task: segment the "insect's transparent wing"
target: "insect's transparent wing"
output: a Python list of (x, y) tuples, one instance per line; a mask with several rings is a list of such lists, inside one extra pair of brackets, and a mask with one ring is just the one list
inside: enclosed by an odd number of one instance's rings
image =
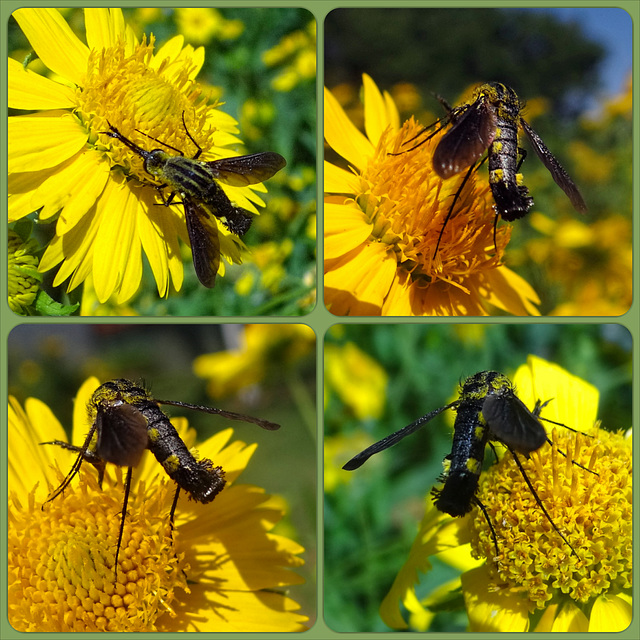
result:
[(370, 446), (355, 456), (342, 467), (345, 470), (355, 470), (361, 466), (373, 455), (389, 448), (416, 431), (440, 413), (459, 404), (456, 400), (455, 402), (446, 406), (435, 410), (423, 416), (409, 425), (393, 433)]
[(205, 206), (189, 197), (184, 197), (183, 202), (185, 210), (186, 224), (191, 246), (194, 268), (199, 281), (206, 287), (213, 289), (220, 262), (220, 247), (217, 224)]
[(584, 215), (587, 210), (586, 204), (576, 185), (558, 161), (551, 153), (539, 136), (524, 119), (520, 119), (522, 126), (535, 152), (552, 176), (557, 185), (561, 188), (568, 197), (575, 210)]
[(485, 152), (495, 137), (496, 127), (496, 114), (492, 105), (485, 100), (479, 100), (466, 108), (464, 112), (455, 122), (453, 126), (444, 136), (436, 148), (433, 158), (433, 167), (436, 173), (443, 179), (449, 178), (474, 164)]
[(286, 161), (280, 154), (273, 152), (264, 152), (250, 155), (225, 158), (206, 163), (211, 171), (214, 178), (232, 186), (242, 187), (263, 182), (271, 177), (286, 165)]
[(505, 395), (496, 393), (487, 395), (483, 403), (482, 414), (492, 433), (498, 440), (522, 454), (527, 454), (540, 448), (547, 440), (546, 432), (537, 416), (533, 414), (519, 398), (512, 393)]

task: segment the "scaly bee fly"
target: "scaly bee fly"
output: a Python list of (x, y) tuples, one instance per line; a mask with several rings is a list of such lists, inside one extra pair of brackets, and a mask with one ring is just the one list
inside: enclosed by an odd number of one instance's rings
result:
[[(514, 386), (505, 375), (492, 371), (481, 371), (467, 378), (460, 385), (459, 399), (443, 407), (438, 408), (370, 446), (355, 456), (344, 465), (343, 469), (351, 471), (360, 467), (373, 455), (389, 448), (419, 429), (448, 408), (456, 411), (453, 440), (451, 453), (445, 458), (445, 472), (439, 479), (444, 485), (431, 491), (437, 509), (454, 517), (462, 517), (471, 511), (474, 505), (482, 511), (489, 524), (497, 556), (498, 546), (495, 531), (484, 506), (477, 496), (478, 487), (487, 443), (498, 442), (504, 445), (511, 453), (536, 502), (553, 528), (576, 556), (574, 548), (553, 521), (530, 481), (518, 457), (518, 453), (527, 457), (546, 443), (552, 444), (540, 420), (568, 428), (564, 425), (541, 417), (540, 412), (549, 401), (543, 403), (538, 400), (532, 412), (517, 396)], [(572, 463), (583, 469), (595, 473), (576, 462)]]
[[(198, 150), (192, 158), (187, 158), (180, 150), (136, 129), (141, 134), (152, 139), (179, 154), (172, 155), (161, 149), (146, 151), (127, 138), (114, 126), (109, 123), (109, 131), (103, 133), (120, 141), (144, 160), (144, 170), (161, 184), (152, 184), (160, 192), (164, 205), (169, 206), (178, 193), (185, 211), (186, 225), (191, 246), (194, 268), (199, 281), (208, 288), (214, 287), (220, 261), (220, 246), (217, 226), (211, 215), (221, 220), (232, 233), (242, 237), (249, 229), (252, 219), (250, 212), (233, 204), (217, 181), (222, 182), (231, 186), (242, 187), (263, 182), (270, 178), (286, 165), (286, 161), (279, 153), (267, 152), (208, 161), (199, 160), (203, 150), (187, 129), (183, 111), (182, 120), (186, 134)], [(163, 196), (164, 188), (172, 189), (167, 199)]]
[(208, 459), (196, 459), (183, 442), (170, 420), (159, 408), (160, 404), (175, 406), (221, 416), (225, 418), (252, 423), (266, 430), (278, 430), (280, 425), (263, 419), (210, 407), (180, 402), (154, 399), (147, 390), (127, 379), (117, 379), (103, 384), (96, 389), (88, 403), (88, 414), (91, 427), (81, 447), (57, 440), (40, 444), (52, 444), (79, 453), (72, 467), (62, 482), (45, 503), (51, 502), (67, 488), (85, 460), (97, 468), (99, 483), (102, 484), (106, 462), (128, 468), (125, 484), (125, 495), (114, 565), (117, 573), (118, 559), (122, 538), (133, 467), (137, 466), (145, 450), (150, 450), (167, 473), (177, 484), (169, 520), (172, 527), (180, 489), (186, 491), (192, 499), (204, 504), (211, 502), (226, 485), (224, 470)]
[(521, 115), (524, 106), (513, 89), (501, 83), (491, 82), (478, 86), (469, 102), (453, 108), (443, 99), (438, 98), (449, 113), (445, 118), (423, 129), (414, 139), (438, 124), (444, 123), (408, 151), (415, 149), (451, 124), (451, 128), (438, 143), (433, 156), (433, 169), (440, 178), (446, 179), (469, 168), (455, 195), (440, 232), (434, 253), (435, 258), (446, 226), (453, 212), (457, 199), (474, 169), (478, 167), (477, 162), (487, 150), (489, 170), (489, 182), (495, 204), (494, 247), (498, 216), (510, 222), (527, 215), (534, 202), (519, 172), (527, 151), (518, 146), (518, 129), (523, 129), (534, 150), (557, 184), (568, 197), (575, 210), (582, 214), (587, 211), (587, 207), (576, 185), (539, 136)]

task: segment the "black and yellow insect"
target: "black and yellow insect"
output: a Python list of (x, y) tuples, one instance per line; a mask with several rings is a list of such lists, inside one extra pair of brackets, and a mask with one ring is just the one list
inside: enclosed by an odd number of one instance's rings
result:
[[(274, 152), (266, 152), (242, 156), (224, 158), (213, 161), (198, 160), (203, 151), (187, 129), (183, 112), (182, 119), (187, 136), (198, 150), (192, 158), (185, 157), (182, 151), (140, 131), (135, 130), (179, 154), (172, 155), (160, 149), (146, 151), (124, 136), (117, 128), (110, 124), (110, 130), (104, 133), (108, 136), (119, 140), (144, 160), (144, 168), (157, 182), (152, 184), (160, 191), (164, 205), (170, 206), (177, 193), (182, 198), (195, 271), (200, 282), (209, 289), (214, 286), (220, 262), (220, 249), (217, 225), (211, 215), (221, 220), (232, 233), (242, 236), (250, 229), (252, 218), (250, 212), (233, 204), (217, 181), (236, 187), (242, 187), (262, 182), (270, 178), (287, 164), (281, 155)], [(164, 189), (172, 190), (166, 199), (163, 194)]]
[(494, 243), (498, 218), (513, 221), (526, 215), (533, 205), (533, 201), (519, 171), (527, 152), (518, 145), (518, 130), (522, 128), (536, 153), (557, 184), (565, 193), (576, 210), (583, 214), (587, 211), (587, 207), (577, 187), (564, 169), (548, 149), (540, 137), (522, 116), (524, 106), (513, 89), (501, 83), (491, 82), (478, 86), (469, 102), (453, 108), (440, 98), (448, 113), (446, 117), (421, 131), (416, 137), (440, 123), (444, 123), (411, 149), (415, 149), (450, 124), (451, 128), (439, 142), (433, 156), (433, 169), (441, 179), (446, 179), (468, 168), (467, 172), (454, 198), (441, 229), (434, 253), (434, 258), (437, 253), (445, 227), (451, 217), (458, 197), (481, 157), (487, 150), (489, 170), (489, 182), (495, 204)]
[(96, 389), (88, 404), (88, 414), (91, 427), (82, 446), (78, 447), (62, 441), (45, 442), (40, 444), (53, 444), (78, 453), (76, 460), (66, 477), (45, 503), (51, 502), (66, 489), (85, 460), (95, 466), (98, 470), (100, 485), (103, 479), (106, 462), (128, 468), (125, 484), (125, 495), (114, 565), (117, 572), (118, 558), (122, 537), (133, 468), (137, 466), (145, 450), (150, 450), (167, 473), (177, 483), (176, 491), (170, 512), (169, 522), (172, 527), (180, 489), (186, 491), (193, 500), (205, 504), (211, 502), (226, 485), (224, 470), (208, 459), (196, 459), (183, 442), (169, 419), (159, 408), (160, 404), (170, 405), (222, 416), (226, 418), (255, 424), (267, 430), (278, 430), (280, 425), (266, 420), (215, 408), (172, 401), (154, 399), (147, 390), (127, 379), (117, 379), (103, 384)]
[(514, 386), (506, 376), (494, 371), (481, 371), (461, 382), (458, 400), (432, 411), (409, 425), (375, 443), (355, 456), (342, 467), (346, 470), (354, 470), (360, 467), (373, 455), (387, 449), (419, 429), (441, 413), (452, 408), (457, 412), (451, 453), (445, 459), (445, 471), (439, 480), (444, 483), (442, 488), (433, 488), (432, 493), (436, 508), (454, 517), (462, 517), (471, 511), (474, 505), (479, 506), (489, 524), (498, 556), (498, 545), (493, 526), (484, 507), (477, 496), (478, 487), (487, 442), (501, 442), (511, 453), (537, 503), (555, 530), (575, 555), (573, 547), (555, 524), (535, 491), (524, 470), (517, 454), (527, 456), (547, 443), (551, 443), (541, 422), (540, 412), (547, 403), (538, 401), (532, 411), (517, 397)]

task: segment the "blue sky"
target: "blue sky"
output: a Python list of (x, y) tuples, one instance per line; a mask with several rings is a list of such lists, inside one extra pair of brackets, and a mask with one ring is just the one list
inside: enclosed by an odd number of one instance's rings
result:
[(628, 13), (620, 8), (546, 8), (548, 9), (532, 9), (541, 12), (553, 13), (563, 21), (575, 21), (581, 24), (587, 36), (601, 44), (606, 49), (606, 55), (599, 70), (600, 80), (606, 94), (611, 95), (619, 94), (623, 89), (632, 70), (632, 20)]

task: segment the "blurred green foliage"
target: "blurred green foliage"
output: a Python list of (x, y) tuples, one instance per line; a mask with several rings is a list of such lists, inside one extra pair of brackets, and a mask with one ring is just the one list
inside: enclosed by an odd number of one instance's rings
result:
[[(455, 414), (449, 410), (392, 449), (374, 456), (365, 466), (351, 473), (339, 468), (364, 447), (416, 420), (421, 416), (456, 399), (458, 381), (481, 370), (497, 370), (511, 377), (531, 353), (554, 362), (596, 386), (600, 392), (599, 416), (605, 429), (627, 429), (631, 427), (631, 336), (625, 328), (615, 324), (532, 325), (336, 325), (330, 331), (325, 342), (336, 346), (353, 343), (376, 361), (389, 374), (385, 411), (380, 419), (357, 420), (350, 407), (335, 394), (325, 393), (325, 440), (333, 453), (325, 459), (325, 476), (339, 479), (325, 495), (325, 620), (336, 631), (388, 631), (378, 616), (378, 607), (408, 555), (424, 511), (424, 502), (442, 470), (442, 460), (451, 450), (451, 430)], [(451, 567), (436, 563), (417, 589), (423, 595), (457, 575)], [(430, 631), (465, 630), (465, 615), (456, 618), (448, 612), (435, 619)], [(366, 434), (366, 441), (353, 448), (356, 434)]]

